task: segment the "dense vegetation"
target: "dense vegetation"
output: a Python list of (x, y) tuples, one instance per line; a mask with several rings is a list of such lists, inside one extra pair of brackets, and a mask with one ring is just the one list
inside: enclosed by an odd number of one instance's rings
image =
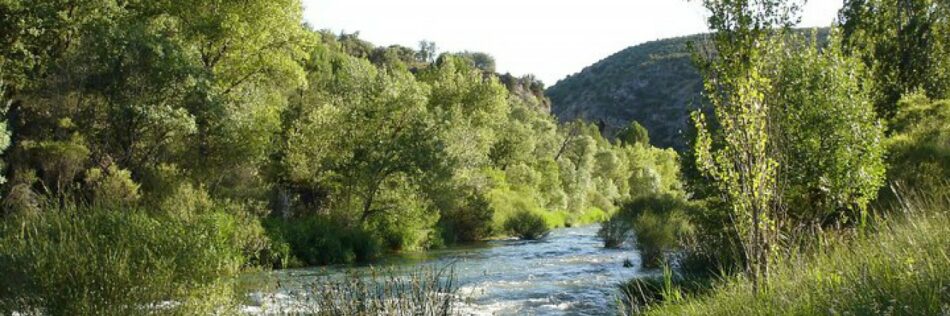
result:
[[(600, 235), (611, 248), (633, 242), (647, 268), (663, 267), (662, 280), (633, 280), (627, 286), (629, 308), (648, 313), (732, 312), (737, 305), (754, 314), (840, 312), (938, 313), (947, 311), (946, 195), (950, 187), (950, 87), (950, 6), (940, 0), (847, 0), (839, 22), (827, 35), (792, 31), (800, 3), (775, 0), (708, 0), (710, 35), (646, 44), (590, 68), (607, 74), (608, 85), (578, 74), (549, 90), (561, 123), (552, 116), (541, 82), (496, 73), (492, 56), (477, 52), (439, 53), (434, 43), (422, 41), (418, 48), (373, 46), (355, 34), (333, 34), (303, 25), (299, 1), (42, 1), (0, 0), (0, 169), (0, 314), (229, 314), (237, 311), (236, 274), (252, 269), (371, 261), (392, 252), (428, 250), (449, 244), (503, 237), (541, 239), (554, 227), (603, 221)], [(451, 313), (452, 276), (440, 274), (418, 275), (419, 284), (346, 278), (329, 286), (320, 304), (346, 310), (388, 312), (420, 309)], [(689, 131), (689, 150), (658, 149), (649, 144), (675, 145), (679, 130)], [(597, 95), (606, 107), (593, 115), (576, 105)], [(631, 93), (624, 74), (631, 67), (641, 67)], [(688, 105), (696, 105), (691, 128), (685, 118)], [(618, 109), (617, 99), (644, 105)], [(625, 119), (650, 112), (642, 124)], [(623, 91), (622, 99), (597, 93)], [(593, 85), (592, 94), (572, 95)], [(915, 200), (894, 192), (911, 192)]]
[(617, 201), (642, 194), (680, 192), (677, 153), (640, 143), (606, 140), (595, 125), (582, 122), (558, 124), (548, 112), (550, 104), (537, 80), (496, 74), (491, 56), (478, 52), (438, 53), (434, 43), (423, 41), (418, 49), (397, 46), (377, 47), (353, 34), (331, 34), (304, 26), (299, 1), (29, 1), (0, 1), (0, 83), (2, 106), (2, 206), (0, 232), (0, 311), (53, 314), (136, 313), (158, 310), (187, 314), (223, 311), (235, 298), (231, 279), (243, 269), (370, 261), (388, 252), (423, 250), (448, 244), (506, 236), (540, 238), (552, 227), (597, 222), (615, 209)]
[(600, 230), (606, 246), (616, 246), (632, 239), (644, 255), (644, 267), (663, 267), (663, 276), (632, 280), (623, 286), (625, 312), (667, 315), (700, 314), (939, 314), (947, 311), (950, 292), (946, 291), (948, 260), (946, 242), (948, 177), (947, 107), (944, 75), (950, 70), (945, 49), (950, 33), (946, 1), (846, 1), (839, 24), (832, 28), (826, 48), (788, 28), (796, 22), (801, 2), (764, 0), (752, 1), (704, 1), (710, 13), (711, 40), (694, 46), (694, 60), (704, 79), (704, 109), (693, 114), (696, 129), (683, 167), (687, 198), (660, 196), (628, 200)]

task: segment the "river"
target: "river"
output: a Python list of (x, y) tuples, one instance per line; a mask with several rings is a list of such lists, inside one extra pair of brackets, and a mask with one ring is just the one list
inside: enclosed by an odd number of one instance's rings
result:
[[(555, 229), (546, 238), (536, 241), (498, 240), (476, 245), (433, 251), (415, 255), (392, 258), (378, 264), (404, 270), (423, 265), (454, 265), (460, 293), (465, 297), (458, 310), (465, 315), (614, 315), (614, 304), (617, 298), (617, 284), (643, 273), (639, 268), (639, 256), (634, 249), (605, 249), (596, 235), (598, 225), (581, 227)], [(325, 268), (291, 269), (267, 272), (266, 278), (279, 281), (280, 288), (254, 293), (252, 297), (267, 297), (277, 305), (287, 304), (291, 293), (308, 282), (328, 274), (338, 273), (354, 267), (331, 267)], [(633, 267), (624, 267), (624, 260), (629, 260)], [(250, 312), (258, 311), (253, 307), (249, 307)], [(362, 270), (368, 267), (355, 267)]]

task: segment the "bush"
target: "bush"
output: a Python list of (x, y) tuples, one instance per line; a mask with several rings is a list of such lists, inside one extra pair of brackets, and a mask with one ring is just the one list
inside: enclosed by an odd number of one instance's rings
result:
[(507, 219), (504, 224), (505, 230), (507, 232), (511, 235), (523, 240), (535, 240), (543, 237), (548, 234), (550, 230), (543, 216), (529, 211), (519, 211)]
[(465, 199), (465, 206), (442, 212), (439, 223), (443, 240), (450, 243), (461, 242), (468, 242), (482, 240), (491, 236), (493, 232), (492, 222), (494, 214), (494, 210), (488, 200), (484, 196), (474, 193)]
[(153, 216), (138, 210), (111, 211), (102, 209), (68, 209), (60, 211), (49, 211), (31, 216), (19, 216), (5, 219), (0, 229), (0, 276), (0, 315), (21, 312), (56, 315), (119, 314), (148, 314), (160, 309), (166, 313), (207, 314), (232, 306), (234, 295), (231, 279), (239, 271), (243, 261), (239, 244), (234, 243), (235, 219), (225, 213), (212, 213), (187, 220), (175, 217)]
[(650, 268), (655, 268), (667, 261), (665, 255), (681, 247), (683, 238), (693, 230), (682, 208), (675, 209), (655, 211), (650, 209), (639, 215), (633, 222), (633, 227), (636, 238), (636, 247), (640, 251), (642, 266)]
[(124, 208), (133, 207), (138, 201), (140, 197), (139, 188), (139, 184), (135, 183), (132, 179), (130, 170), (118, 169), (114, 164), (106, 168), (94, 168), (87, 170), (84, 179), (87, 187), (91, 192), (93, 204), (109, 209)]
[(620, 217), (611, 217), (610, 219), (603, 221), (597, 234), (604, 242), (604, 247), (609, 248), (620, 248), (631, 236), (632, 225), (628, 219)]
[(693, 213), (698, 213), (698, 208), (678, 196), (667, 194), (651, 194), (634, 199), (623, 204), (619, 210), (607, 221), (603, 225), (598, 233), (605, 243), (605, 247), (618, 247), (626, 241), (631, 229), (636, 239), (636, 246), (640, 253), (643, 267), (657, 267), (666, 260), (665, 255), (683, 247), (686, 237), (694, 230), (689, 218)]
[(947, 314), (950, 295), (946, 285), (950, 283), (950, 262), (947, 258), (947, 242), (950, 238), (950, 217), (947, 213), (950, 202), (947, 192), (941, 192), (939, 196), (931, 196), (904, 198), (911, 201), (898, 210), (889, 213), (893, 218), (877, 221), (873, 232), (866, 232), (849, 238), (835, 231), (821, 236), (826, 245), (816, 249), (794, 250), (771, 268), (768, 289), (754, 293), (751, 280), (739, 276), (726, 278), (709, 293), (678, 302), (661, 305), (647, 313), (653, 315), (815, 315), (822, 314), (863, 315), (936, 315)]
[(341, 263), (367, 262), (377, 259), (382, 249), (382, 241), (377, 237), (361, 228), (353, 227), (343, 220), (324, 215), (315, 215), (308, 217), (288, 220), (275, 218), (270, 219), (265, 222), (265, 227), (270, 238), (278, 241), (278, 245), (284, 242), (289, 245), (290, 253), (296, 258), (285, 258), (280, 260), (284, 265), (297, 259), (308, 265), (321, 265)]

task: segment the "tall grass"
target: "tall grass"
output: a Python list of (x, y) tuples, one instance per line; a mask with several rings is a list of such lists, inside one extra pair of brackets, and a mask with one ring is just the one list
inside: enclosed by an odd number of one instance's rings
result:
[(368, 271), (350, 271), (342, 275), (330, 275), (321, 277), (314, 282), (306, 286), (303, 292), (298, 294), (299, 306), (290, 306), (288, 311), (278, 311), (282, 313), (290, 313), (314, 315), (388, 315), (439, 316), (456, 314), (456, 303), (460, 301), (458, 297), (454, 266), (449, 265), (441, 267), (429, 266), (408, 272), (391, 269), (380, 269), (372, 268)]
[(42, 213), (3, 219), (0, 227), (0, 314), (85, 315), (180, 314), (186, 315), (228, 312), (234, 300), (232, 278), (240, 269), (244, 261), (240, 244), (234, 239), (239, 225), (231, 215), (213, 212), (189, 218), (150, 215), (144, 211), (132, 210), (113, 211), (95, 208), (72, 208), (63, 210), (49, 210)]
[(939, 192), (933, 195), (903, 200), (898, 214), (892, 214), (888, 219), (878, 219), (872, 232), (860, 232), (855, 236), (843, 236), (839, 234), (825, 234), (818, 249), (794, 251), (776, 265), (770, 276), (768, 285), (758, 294), (753, 293), (752, 284), (748, 279), (738, 276), (723, 280), (710, 293), (670, 300), (645, 312), (652, 315), (808, 315), (831, 314), (872, 315), (950, 315), (950, 192)]

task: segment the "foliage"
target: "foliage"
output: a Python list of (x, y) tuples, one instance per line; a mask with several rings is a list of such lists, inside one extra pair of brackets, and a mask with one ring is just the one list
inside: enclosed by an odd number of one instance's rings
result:
[(625, 244), (632, 235), (632, 229), (633, 229), (631, 221), (627, 218), (615, 215), (602, 222), (597, 234), (599, 238), (603, 240), (605, 248), (620, 248)]
[[(947, 124), (950, 120), (950, 100), (931, 100), (921, 94), (910, 94), (901, 99), (898, 112), (890, 125), (894, 133), (887, 139), (889, 169), (887, 179), (893, 184), (903, 189), (926, 190), (934, 192), (947, 192), (949, 184), (946, 179), (950, 178), (950, 128)], [(884, 190), (885, 196), (877, 203), (885, 207), (887, 203), (895, 203), (897, 198), (890, 191)]]
[(95, 168), (87, 170), (84, 181), (91, 190), (93, 203), (107, 209), (117, 209), (134, 207), (140, 198), (139, 185), (131, 179), (131, 173), (127, 170), (120, 170), (113, 165), (103, 169)]
[(643, 196), (623, 203), (616, 213), (602, 225), (598, 234), (605, 241), (605, 247), (611, 248), (620, 246), (625, 242), (627, 237), (635, 237), (635, 245), (640, 253), (642, 266), (649, 268), (655, 268), (668, 261), (667, 256), (675, 251), (684, 249), (688, 237), (695, 229), (688, 218), (698, 212), (697, 208), (680, 197), (668, 194)]
[(346, 263), (367, 262), (376, 258), (380, 255), (382, 247), (382, 241), (371, 233), (358, 227), (348, 227), (346, 222), (338, 218), (317, 215), (293, 220), (270, 219), (264, 223), (272, 239), (287, 243), (294, 258), (279, 258), (285, 264), (298, 260), (308, 265), (321, 265), (337, 263)]
[(898, 102), (904, 94), (922, 90), (931, 98), (950, 98), (950, 22), (946, 17), (950, 14), (950, 5), (946, 1), (932, 0), (847, 0), (839, 14), (839, 24), (842, 34), (841, 45), (846, 53), (859, 57), (873, 74), (866, 83), (872, 87), (874, 102), (880, 116), (891, 120), (900, 110)]
[[(770, 102), (770, 144), (777, 153), (778, 179), (782, 203), (789, 207), (790, 225), (812, 225), (811, 221), (822, 223), (833, 223), (859, 220), (869, 202), (875, 199), (884, 181), (884, 166), (883, 124), (876, 117), (867, 87), (854, 78), (866, 77), (861, 62), (853, 58), (844, 56), (835, 45), (821, 51), (813, 41), (809, 44), (793, 35), (778, 41), (772, 41), (765, 68), (771, 81), (771, 88), (767, 98)], [(837, 37), (834, 31), (832, 42)]]
[(240, 245), (235, 235), (238, 224), (232, 216), (218, 212), (187, 219), (171, 216), (153, 216), (139, 210), (83, 209), (72, 209), (8, 218), (2, 225), (2, 241), (0, 245), (0, 274), (5, 275), (0, 285), (0, 308), (4, 313), (29, 312), (58, 315), (67, 314), (135, 314), (152, 312), (157, 308), (169, 313), (207, 313), (231, 306), (234, 295), (231, 280), (243, 263)]
[(776, 207), (777, 164), (770, 150), (769, 119), (771, 100), (766, 98), (770, 88), (770, 81), (765, 72), (767, 68), (763, 58), (767, 53), (763, 47), (773, 27), (789, 27), (799, 7), (795, 4), (769, 0), (743, 1), (704, 1), (704, 5), (712, 13), (708, 20), (709, 27), (715, 31), (713, 45), (717, 55), (713, 57), (699, 56), (698, 61), (704, 77), (704, 91), (712, 106), (718, 124), (717, 147), (713, 148), (713, 137), (702, 112), (694, 112), (698, 132), (695, 143), (695, 156), (698, 169), (715, 181), (716, 186), (732, 209), (733, 223), (740, 237), (745, 255), (747, 275), (755, 281), (767, 277), (771, 251), (777, 240), (776, 218), (781, 215)]
[(629, 125), (625, 128), (617, 135), (617, 139), (624, 144), (631, 145), (637, 144), (648, 145), (650, 142), (648, 131), (637, 121), (631, 121)]
[(464, 205), (443, 212), (440, 218), (439, 226), (442, 230), (442, 236), (443, 240), (450, 243), (461, 242), (468, 242), (482, 240), (486, 239), (494, 234), (493, 220), (495, 211), (487, 197), (472, 192), (469, 196), (463, 199)]
[(517, 212), (507, 219), (504, 224), (504, 230), (511, 235), (523, 240), (534, 240), (542, 238), (547, 235), (550, 229), (547, 224), (543, 216), (534, 213), (530, 211), (525, 210)]
[(832, 231), (824, 236), (824, 246), (814, 251), (793, 251), (773, 269), (769, 287), (759, 294), (753, 294), (751, 281), (744, 277), (731, 277), (716, 285), (712, 292), (669, 304), (660, 305), (647, 311), (647, 315), (732, 315), (738, 313), (751, 315), (802, 314), (820, 314), (830, 312), (854, 314), (940, 314), (945, 312), (950, 295), (945, 288), (950, 274), (950, 262), (946, 257), (946, 241), (950, 236), (950, 221), (946, 213), (949, 202), (945, 191), (936, 195), (911, 196), (901, 210), (889, 212), (893, 214), (905, 214), (907, 218), (895, 217), (881, 219), (875, 231), (849, 238)]

